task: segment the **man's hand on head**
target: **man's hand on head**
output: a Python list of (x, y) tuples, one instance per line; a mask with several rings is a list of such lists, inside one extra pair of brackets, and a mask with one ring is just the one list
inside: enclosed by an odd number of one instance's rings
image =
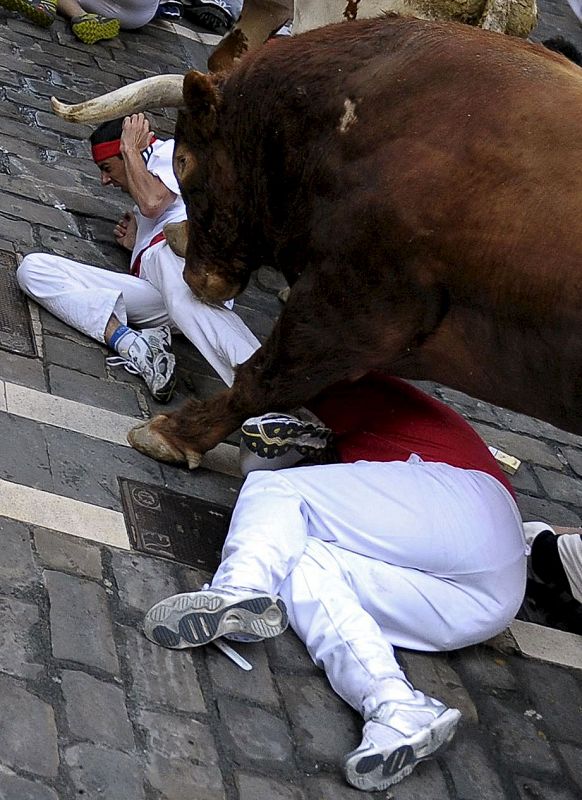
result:
[(149, 122), (142, 112), (124, 118), (120, 143), (121, 154), (123, 155), (128, 152), (133, 151), (141, 152), (147, 148), (155, 136), (150, 130)]
[(114, 236), (118, 244), (128, 250), (133, 250), (136, 238), (137, 226), (135, 215), (131, 212), (127, 211), (120, 219), (114, 229)]

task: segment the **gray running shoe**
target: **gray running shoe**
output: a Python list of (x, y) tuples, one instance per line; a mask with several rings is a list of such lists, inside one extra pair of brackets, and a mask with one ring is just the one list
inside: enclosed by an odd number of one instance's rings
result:
[(418, 763), (434, 756), (452, 740), (461, 715), (459, 710), (447, 707), (438, 701), (419, 694), (419, 700), (383, 702), (364, 726), (362, 742), (359, 747), (345, 756), (344, 767), (347, 781), (353, 786), (364, 791), (381, 791), (398, 782), (411, 773)]
[(250, 451), (261, 458), (270, 459), (283, 455), (293, 448), (305, 456), (321, 453), (329, 444), (332, 436), (332, 431), (327, 427), (292, 416), (283, 414), (270, 413), (262, 416), (249, 419), (241, 426), (241, 440)]
[(118, 356), (109, 357), (106, 362), (111, 366), (123, 366), (128, 373), (140, 375), (144, 380), (153, 398), (161, 403), (167, 403), (171, 398), (176, 382), (175, 372), (176, 368), (175, 356), (170, 352), (171, 340), (171, 334), (170, 329), (166, 324), (157, 328), (143, 329), (128, 349), (128, 357)]
[(240, 641), (256, 641), (277, 636), (285, 630), (288, 624), (288, 614), (284, 603), (279, 597), (235, 589), (207, 589), (199, 591), (174, 595), (157, 603), (147, 612), (144, 623), (144, 632), (147, 638), (159, 645), (173, 649), (179, 649), (201, 646), (223, 636)]

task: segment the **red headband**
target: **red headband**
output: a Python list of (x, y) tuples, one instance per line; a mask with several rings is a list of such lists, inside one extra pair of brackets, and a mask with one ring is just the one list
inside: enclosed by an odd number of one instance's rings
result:
[[(112, 157), (121, 155), (121, 150), (120, 145), (121, 139), (114, 140), (97, 144), (91, 146), (92, 156), (95, 163), (100, 163)], [(152, 136), (148, 146), (150, 146), (157, 140), (154, 134)]]
[(92, 157), (95, 163), (100, 163), (112, 157), (121, 155), (120, 143), (120, 139), (110, 141), (97, 144), (91, 146)]

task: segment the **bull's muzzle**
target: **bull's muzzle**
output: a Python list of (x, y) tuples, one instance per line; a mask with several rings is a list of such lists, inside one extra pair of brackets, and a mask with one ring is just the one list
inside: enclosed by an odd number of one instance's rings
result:
[(198, 298), (204, 302), (213, 304), (217, 303), (221, 303), (234, 298), (239, 294), (241, 288), (239, 283), (230, 281), (219, 275), (213, 270), (203, 267), (191, 268), (186, 264), (183, 275), (185, 281), (191, 290)]

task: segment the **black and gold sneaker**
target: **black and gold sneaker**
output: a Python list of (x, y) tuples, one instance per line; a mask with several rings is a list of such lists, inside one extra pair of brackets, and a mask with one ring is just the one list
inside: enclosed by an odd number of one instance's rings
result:
[(57, 5), (57, 0), (0, 0), (0, 6), (7, 10), (17, 12), (27, 19), (41, 27), (49, 27), (54, 21), (56, 17)]

